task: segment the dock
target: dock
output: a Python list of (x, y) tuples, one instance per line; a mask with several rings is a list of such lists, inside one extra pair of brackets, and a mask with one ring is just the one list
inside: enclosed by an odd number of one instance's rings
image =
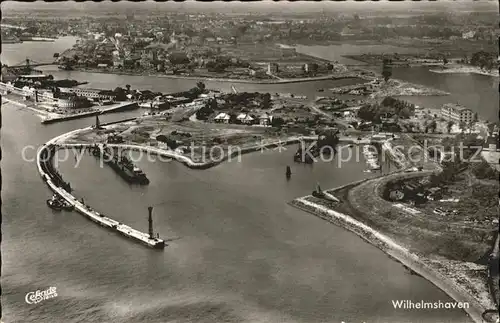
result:
[[(64, 134), (49, 141), (39, 151), (37, 155), (37, 164), (40, 175), (44, 181), (54, 193), (58, 195), (71, 205), (73, 206), (76, 211), (92, 221), (102, 226), (129, 238), (139, 242), (149, 247), (156, 249), (163, 249), (165, 246), (165, 241), (159, 238), (153, 237), (150, 221), (150, 233), (148, 234), (132, 228), (124, 224), (110, 218), (94, 210), (89, 206), (80, 201), (76, 198), (66, 189), (58, 185), (57, 177), (48, 170), (53, 169), (47, 166), (52, 163), (53, 154), (58, 148), (55, 143), (62, 138), (68, 135)], [(151, 222), (151, 213), (150, 220)]]
[(105, 108), (101, 108), (97, 110), (85, 112), (77, 114), (67, 115), (63, 115), (56, 117), (48, 117), (42, 120), (42, 124), (49, 124), (53, 123), (82, 118), (99, 115), (103, 114), (116, 112), (135, 109), (139, 108), (138, 102), (120, 102), (122, 103), (115, 104)]

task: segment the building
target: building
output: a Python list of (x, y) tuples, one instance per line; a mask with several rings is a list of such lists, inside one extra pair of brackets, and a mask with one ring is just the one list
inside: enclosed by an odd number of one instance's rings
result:
[(493, 134), (488, 136), (485, 141), (483, 145), (483, 149), (481, 149), (485, 151), (496, 152), (500, 152), (500, 147), (498, 134), (494, 133)]
[(462, 34), (462, 38), (465, 39), (470, 39), (474, 38), (474, 37), (476, 33), (475, 31), (468, 31), (470, 32), (465, 32)]
[(279, 72), (279, 65), (276, 63), (269, 63), (268, 66), (267, 70), (267, 74), (274, 74)]
[(457, 104), (448, 103), (443, 105), (441, 109), (441, 116), (445, 119), (449, 121), (453, 121), (457, 123), (463, 122), (468, 124), (474, 122), (474, 112), (469, 109), (464, 107)]
[(228, 124), (230, 120), (230, 115), (229, 115), (226, 113), (219, 113), (214, 119), (215, 122), (219, 123), (223, 123)]
[(72, 96), (62, 98), (58, 98), (57, 102), (57, 106), (60, 108), (71, 109), (76, 109), (87, 108), (91, 106), (91, 105), (87, 98), (84, 97)]
[(248, 114), (242, 113), (237, 116), (236, 120), (242, 123), (243, 124), (252, 124), (254, 122), (254, 118)]
[(61, 88), (63, 87), (59, 88), (61, 93), (75, 93), (77, 96), (81, 96), (90, 99), (114, 100), (117, 97), (109, 91), (105, 91), (97, 89), (81, 88)]
[(271, 124), (272, 120), (272, 116), (271, 116), (266, 113), (263, 113), (259, 118), (259, 124), (263, 126), (269, 126)]

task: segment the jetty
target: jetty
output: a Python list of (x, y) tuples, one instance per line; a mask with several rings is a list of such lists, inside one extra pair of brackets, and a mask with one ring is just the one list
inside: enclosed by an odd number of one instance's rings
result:
[(53, 117), (47, 117), (42, 120), (42, 124), (48, 124), (65, 121), (82, 118), (104, 114), (135, 109), (139, 108), (138, 102), (122, 102), (103, 108), (99, 108), (99, 109), (76, 114), (55, 116)]
[(159, 238), (158, 233), (155, 238), (153, 230), (152, 217), (152, 207), (149, 211), (149, 232), (145, 233), (130, 227), (94, 210), (88, 205), (84, 204), (83, 199), (80, 201), (71, 194), (71, 189), (62, 186), (60, 182), (61, 180), (54, 172), (52, 161), (55, 154), (59, 147), (55, 143), (69, 134), (64, 134), (49, 141), (40, 149), (37, 155), (37, 164), (39, 172), (43, 180), (53, 192), (62, 198), (78, 212), (94, 222), (104, 227), (141, 243), (149, 247), (162, 250), (165, 246), (165, 241)]

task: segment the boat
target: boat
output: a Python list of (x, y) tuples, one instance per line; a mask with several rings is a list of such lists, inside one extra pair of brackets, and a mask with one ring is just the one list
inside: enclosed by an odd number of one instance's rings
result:
[(58, 199), (56, 195), (53, 195), (52, 198), (47, 200), (46, 202), (49, 207), (57, 211), (61, 211), (63, 209), (63, 205), (59, 199)]
[(99, 147), (95, 146), (92, 152), (95, 157), (100, 158), (107, 164), (125, 180), (129, 183), (133, 184), (148, 185), (150, 181), (142, 170), (136, 166), (125, 156), (118, 156), (112, 152), (109, 148), (105, 148), (101, 150)]
[(315, 189), (312, 193), (312, 196), (318, 198), (324, 198), (325, 196), (324, 192), (321, 189), (319, 183), (317, 185), (316, 191)]
[(74, 209), (74, 205), (71, 204), (57, 195), (55, 193), (50, 200), (49, 198), (46, 202), (49, 207), (53, 209), (58, 211), (62, 210), (71, 211)]
[(62, 65), (58, 65), (58, 69), (69, 71), (70, 71), (74, 70), (72, 66), (70, 65), (64, 65), (60, 64)]
[(291, 170), (290, 166), (287, 166), (286, 171), (286, 176), (288, 180), (290, 178), (292, 173)]
[(60, 201), (62, 205), (62, 209), (66, 211), (70, 211), (74, 210), (74, 205), (71, 204), (65, 200), (61, 199), (60, 200)]
[(136, 180), (136, 182), (142, 185), (146, 185), (149, 184), (150, 181), (149, 180), (141, 169), (135, 166), (133, 166), (133, 170), (132, 170)]

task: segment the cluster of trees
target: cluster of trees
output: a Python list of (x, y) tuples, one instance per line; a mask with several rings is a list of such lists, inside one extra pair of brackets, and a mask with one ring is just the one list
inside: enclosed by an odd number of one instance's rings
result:
[(201, 109), (196, 112), (196, 118), (199, 120), (207, 120), (209, 116), (213, 114), (217, 108), (217, 101), (214, 99), (210, 99)]
[(387, 82), (390, 78), (392, 75), (392, 68), (390, 64), (392, 63), (392, 60), (384, 58), (383, 60), (382, 71), (382, 75), (385, 81)]
[(435, 133), (437, 128), (437, 123), (434, 119), (429, 122), (425, 122), (425, 127), (424, 131), (425, 133), (429, 133), (430, 132)]
[(497, 58), (496, 53), (489, 53), (484, 51), (480, 51), (473, 54), (469, 62), (472, 65), (480, 67), (481, 69), (485, 69), (490, 70), (495, 66), (496, 66)]
[(209, 71), (214, 72), (224, 72), (226, 68), (231, 67), (249, 68), (250, 66), (249, 62), (239, 60), (235, 60), (229, 57), (225, 56), (216, 56), (215, 59), (210, 61), (205, 64), (205, 66)]
[(477, 163), (473, 163), (471, 166), (471, 170), (475, 177), (479, 179), (485, 179), (498, 180), (499, 178), (499, 172), (494, 169), (484, 160), (480, 161), (482, 162)]
[(180, 146), (180, 144), (175, 140), (166, 136), (167, 135), (158, 135), (156, 138), (157, 141), (162, 142), (166, 144), (168, 148), (174, 150)]
[[(339, 142), (338, 133), (336, 130), (329, 130), (331, 131), (326, 131), (322, 132), (319, 134), (317, 143), (318, 149), (320, 149), (324, 147), (331, 147), (336, 155), (336, 151), (337, 152), (336, 148)], [(326, 153), (329, 150), (325, 150)]]
[(268, 109), (272, 107), (271, 97), (270, 93), (248, 92), (239, 92), (237, 93), (233, 93), (227, 94), (224, 98), (226, 102), (225, 104), (225, 108), (244, 107), (254, 105), (252, 101), (255, 101), (259, 103), (259, 107), (263, 109)]
[(201, 82), (197, 82), (196, 86), (187, 91), (179, 92), (172, 94), (175, 97), (185, 97), (193, 100), (199, 96), (201, 94), (205, 93), (206, 91), (206, 87), (204, 83), (200, 81)]
[(378, 124), (382, 123), (382, 116), (397, 116), (398, 118), (407, 119), (412, 115), (415, 108), (416, 107), (412, 104), (402, 100), (391, 98), (393, 97), (385, 97), (380, 104), (372, 104), (374, 105), (367, 104), (361, 107), (358, 112), (358, 117), (366, 121), (370, 121), (374, 123)]

